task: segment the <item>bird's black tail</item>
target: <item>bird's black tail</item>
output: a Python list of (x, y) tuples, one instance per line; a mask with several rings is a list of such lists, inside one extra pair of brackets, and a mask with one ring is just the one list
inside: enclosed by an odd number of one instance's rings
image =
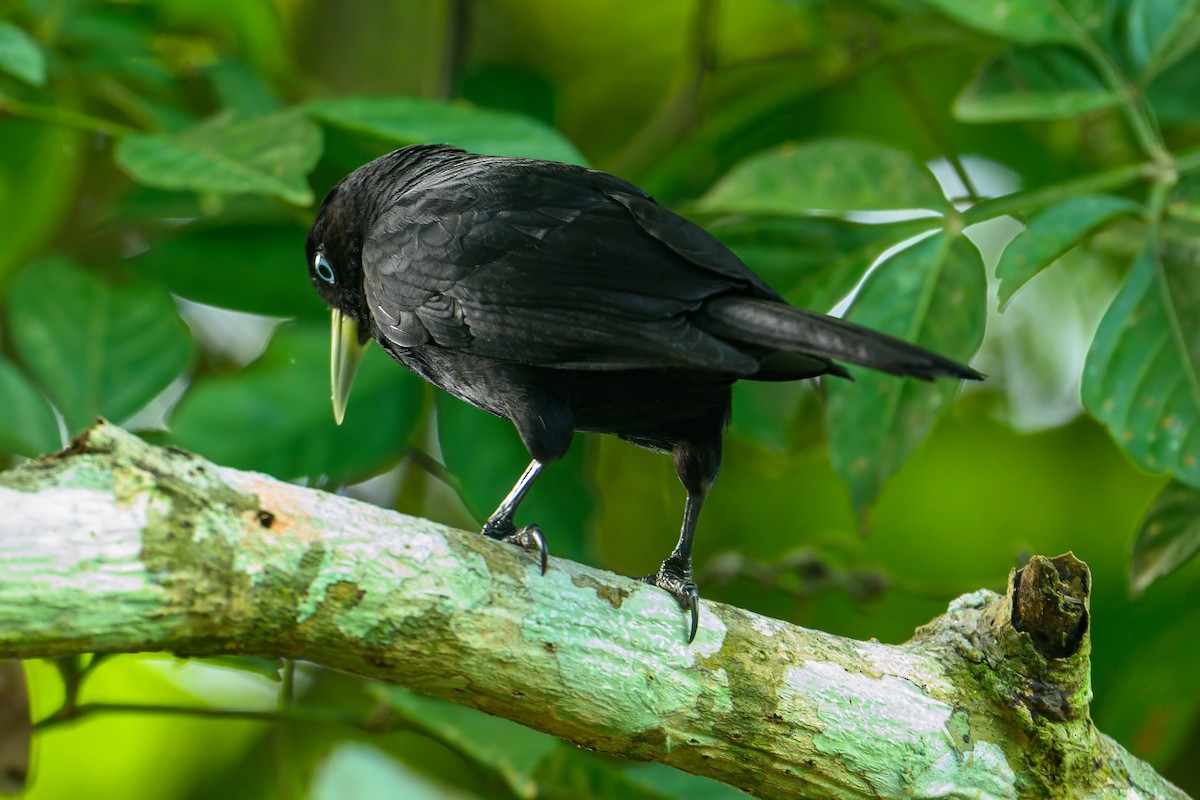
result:
[[(703, 327), (722, 338), (830, 360), (841, 360), (899, 376), (913, 376), (927, 381), (941, 376), (980, 380), (985, 376), (967, 366), (910, 343), (834, 317), (794, 307), (780, 301), (741, 297), (726, 297), (712, 299), (703, 306)], [(839, 373), (835, 366), (830, 372)]]

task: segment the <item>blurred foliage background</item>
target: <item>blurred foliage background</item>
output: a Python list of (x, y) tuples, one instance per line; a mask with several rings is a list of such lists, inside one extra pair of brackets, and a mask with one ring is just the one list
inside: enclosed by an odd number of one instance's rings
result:
[[(967, 390), (858, 375), (856, 384), (739, 386), (724, 469), (701, 522), (697, 553), (703, 595), (840, 634), (901, 642), (960, 593), (1003, 583), (1028, 554), (1073, 551), (1093, 568), (1094, 718), (1099, 727), (1193, 793), (1200, 791), (1200, 567), (1190, 558), (1200, 543), (1200, 3), (1193, 0), (741, 0), (737, 1), (369, 0), (0, 0), (0, 467), (55, 449), (99, 413), (153, 440), (178, 444), (229, 466), (260, 470), (468, 528), (477, 527), (528, 460), (511, 426), (434, 392), (376, 351), (367, 357), (341, 429), (330, 419), (327, 314), (308, 282), (302, 242), (316, 203), (340, 177), (400, 144), (440, 140), (481, 152), (572, 160), (622, 175), (711, 229), (792, 301), (870, 323), (973, 362), (990, 380)], [(67, 696), (90, 704), (154, 704), (158, 713), (100, 711), (39, 726), (29, 798), (372, 797), (724, 798), (734, 791), (666, 769), (601, 758), (495, 718), (303, 665), (120, 656), (28, 665), (36, 717), (50, 716)], [(634, 575), (652, 571), (673, 544), (684, 499), (668, 460), (610, 439), (578, 436), (567, 460), (548, 469), (521, 513), (547, 530), (552, 552)]]

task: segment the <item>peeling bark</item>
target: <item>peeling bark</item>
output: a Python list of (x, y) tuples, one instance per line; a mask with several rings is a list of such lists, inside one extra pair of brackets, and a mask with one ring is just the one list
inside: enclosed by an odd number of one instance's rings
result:
[(684, 619), (666, 592), (557, 558), (543, 577), (528, 554), (479, 536), (254, 474), (221, 468), (183, 451), (152, 447), (113, 426), (100, 422), (65, 451), (0, 474), (0, 658), (38, 658), (92, 652), (168, 651), (197, 656), (236, 654), (297, 658), (416, 689), (506, 717), (596, 750), (663, 763), (729, 783), (760, 797), (867, 798), (1184, 797), (1183, 793), (1092, 727), (1089, 714), (1088, 569), (1071, 555), (1037, 559), (1012, 576), (1005, 596), (983, 591), (961, 597), (903, 646), (856, 641), (798, 627), (722, 604), (704, 602), (696, 642), (685, 646)]

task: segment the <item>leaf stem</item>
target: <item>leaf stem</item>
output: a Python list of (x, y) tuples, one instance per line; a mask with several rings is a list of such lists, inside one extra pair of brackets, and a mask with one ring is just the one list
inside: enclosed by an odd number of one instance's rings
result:
[(999, 216), (1035, 210), (1044, 206), (1085, 193), (1111, 190), (1145, 179), (1153, 178), (1158, 172), (1155, 164), (1141, 163), (1117, 168), (1066, 182), (1027, 191), (1019, 192), (985, 200), (962, 212), (964, 225), (974, 224)]
[[(76, 704), (68, 710), (65, 706), (54, 714), (35, 723), (35, 729), (41, 731), (92, 715), (106, 713), (118, 713), (189, 716), (213, 719), (241, 720), (268, 723), (302, 722), (307, 723), (339, 723), (362, 730), (368, 730), (367, 722), (355, 716), (335, 710), (292, 706), (285, 710), (216, 708), (159, 704), (90, 702)], [(389, 720), (390, 725), (395, 725), (394, 720)]]
[(11, 97), (0, 97), (0, 111), (34, 120), (117, 138), (136, 133), (135, 129), (121, 124), (72, 110), (30, 103)]
[(1110, 56), (1064, 6), (1060, 0), (1051, 5), (1060, 22), (1067, 28), (1076, 44), (1101, 72), (1108, 85), (1120, 96), (1125, 114), (1140, 145), (1152, 161), (1160, 165), (1170, 164), (1172, 158), (1161, 138), (1159, 131), (1147, 112), (1138, 88), (1127, 78)]

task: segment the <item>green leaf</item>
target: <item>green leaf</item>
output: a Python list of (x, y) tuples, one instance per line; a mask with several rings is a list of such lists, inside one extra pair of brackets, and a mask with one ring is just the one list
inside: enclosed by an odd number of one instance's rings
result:
[(0, 125), (0, 215), (0, 285), (4, 282), (8, 272), (37, 251), (59, 226), (72, 207), (84, 162), (81, 133), (65, 127), (6, 117)]
[(398, 461), (420, 415), (422, 390), (418, 380), (382, 352), (367, 352), (356, 378), (343, 426), (334, 424), (330, 400), (328, 324), (296, 324), (280, 329), (262, 356), (241, 372), (200, 382), (186, 394), (169, 420), (174, 442), (226, 466), (266, 472), (283, 479), (324, 475), (336, 483), (348, 483), (374, 475)]
[(924, 219), (899, 223), (871, 225), (829, 218), (775, 217), (750, 215), (724, 217), (711, 222), (706, 228), (791, 303), (798, 306), (824, 312), (836, 305), (856, 286), (870, 267), (889, 247), (938, 225), (937, 219)]
[(454, 145), (473, 152), (491, 155), (540, 158), (578, 164), (586, 164), (582, 155), (562, 134), (538, 121), (517, 114), (406, 97), (350, 97), (311, 101), (304, 106), (311, 115), (325, 124), (378, 137), (395, 144), (442, 143)]
[[(886, 261), (866, 279), (847, 315), (849, 320), (914, 343), (966, 363), (980, 346), (986, 317), (986, 277), (979, 252), (964, 237), (951, 238), (938, 234), (922, 241)], [(860, 515), (873, 503), (887, 479), (901, 468), (938, 419), (948, 409), (958, 389), (958, 382), (944, 378), (933, 382), (904, 379), (851, 367), (856, 382), (828, 380), (827, 423), (829, 427), (831, 458), (836, 471), (850, 486), (854, 506)]]
[(312, 800), (342, 800), (347, 797), (359, 800), (392, 800), (397, 797), (406, 800), (468, 800), (475, 796), (434, 781), (372, 746), (361, 742), (344, 742), (337, 745), (318, 767), (308, 793)]
[(1057, 0), (971, 0), (967, 3), (960, 0), (925, 0), (929, 4), (965, 26), (989, 33), (1014, 41), (1029, 43), (1046, 42), (1067, 42), (1072, 38), (1069, 30), (1056, 13)]
[(0, 410), (0, 454), (15, 454), (30, 457), (57, 449), (62, 445), (57, 422), (48, 403), (12, 363), (0, 356)]
[(1177, 481), (1171, 481), (1155, 499), (1141, 521), (1133, 541), (1129, 577), (1132, 592), (1138, 596), (1155, 581), (1179, 569), (1200, 551), (1200, 489)]
[(1131, 0), (1125, 19), (1126, 51), (1136, 70), (1140, 71), (1140, 81), (1144, 83), (1184, 57), (1200, 44), (1200, 0)]
[(1100, 324), (1085, 363), (1082, 391), (1084, 407), (1107, 427), (1112, 436), (1137, 464), (1153, 472), (1169, 472), (1191, 486), (1200, 486), (1200, 254), (1195, 243), (1163, 242), (1146, 244)]
[[(481, 523), (498, 506), (531, 460), (511, 422), (490, 415), (439, 391), (437, 398), (437, 431), (445, 465), (458, 481), (464, 502)], [(522, 503), (515, 518), (518, 526), (535, 522), (542, 528), (551, 554), (577, 560), (587, 560), (586, 526), (593, 513), (594, 503), (585, 485), (584, 438), (576, 435), (566, 456), (559, 461), (547, 465)]]
[(1005, 247), (996, 269), (996, 275), (1000, 282), (998, 292), (1001, 310), (1005, 307), (1019, 289), (1055, 260), (1118, 217), (1139, 214), (1144, 210), (1140, 204), (1124, 198), (1106, 195), (1083, 195), (1070, 198), (1045, 209), (1030, 219), (1025, 229)]
[(511, 721), (460, 705), (384, 684), (372, 684), (372, 691), (391, 706), (400, 717), (451, 748), (461, 756), (494, 773), (519, 797), (532, 798), (538, 795), (538, 786), (533, 776), (538, 765), (545, 757), (559, 748), (561, 742), (551, 735), (539, 732)]
[(176, 379), (188, 365), (192, 341), (168, 293), (140, 283), (115, 286), (105, 283), (67, 259), (53, 258), (30, 266), (14, 280), (8, 296), (9, 330), (17, 352), (27, 370), (35, 376), (65, 418), (70, 432), (78, 431), (99, 414), (119, 423), (137, 411)]
[(292, 224), (267, 222), (263, 223), (208, 224), (196, 223), (173, 231), (132, 262), (141, 276), (162, 284), (176, 294), (198, 302), (257, 314), (308, 319), (328, 319), (328, 312), (311, 285), (303, 260), (303, 245), (307, 232), (305, 228)]
[(45, 56), (39, 44), (22, 29), (8, 22), (0, 21), (0, 71), (8, 74), (30, 85), (41, 86), (45, 84), (46, 76)]
[(307, 173), (315, 166), (322, 149), (321, 131), (298, 111), (287, 112), (243, 121), (224, 114), (179, 133), (136, 134), (125, 137), (117, 146), (115, 160), (131, 177), (145, 185), (159, 188), (222, 194), (260, 194), (279, 198), (297, 205), (312, 204), (313, 195), (306, 181)]
[(1034, 48), (1016, 48), (1008, 50), (984, 64), (956, 99), (953, 108), (955, 117), (965, 122), (986, 123), (1005, 121), (1055, 119), (1071, 117), (1121, 104), (1120, 95), (1110, 89), (1080, 53), (1067, 48), (1046, 46)]
[(740, 162), (716, 183), (698, 204), (701, 209), (708, 212), (797, 216), (820, 211), (834, 212), (905, 209), (945, 209), (947, 201), (932, 174), (904, 151), (882, 144), (850, 139), (826, 139), (798, 145), (789, 144), (759, 153)]

